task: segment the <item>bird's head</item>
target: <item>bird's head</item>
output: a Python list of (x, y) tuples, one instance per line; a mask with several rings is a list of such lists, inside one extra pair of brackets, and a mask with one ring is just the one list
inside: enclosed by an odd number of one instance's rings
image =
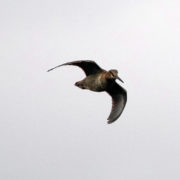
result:
[(118, 76), (118, 71), (114, 69), (110, 70), (109, 69), (110, 77), (110, 78), (114, 80), (118, 79), (119, 80), (123, 83), (124, 83), (122, 79)]

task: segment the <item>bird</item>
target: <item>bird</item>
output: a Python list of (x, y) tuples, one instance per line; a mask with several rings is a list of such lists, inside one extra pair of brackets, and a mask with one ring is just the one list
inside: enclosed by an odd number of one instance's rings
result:
[(112, 105), (109, 117), (107, 119), (107, 123), (110, 124), (117, 120), (119, 118), (123, 111), (125, 107), (127, 100), (127, 91), (120, 85), (116, 82), (116, 78), (117, 79), (123, 83), (124, 83), (122, 79), (118, 76), (118, 72), (116, 69), (112, 69), (108, 71), (105, 70), (100, 67), (95, 61), (91, 60), (75, 60), (77, 61), (68, 62), (54, 67), (48, 70), (47, 72), (49, 72), (59, 67), (66, 65), (70, 65), (77, 66), (83, 70), (86, 76), (85, 78), (80, 81), (76, 82), (74, 85), (82, 89), (85, 89), (96, 92), (107, 92), (111, 97), (112, 101)]

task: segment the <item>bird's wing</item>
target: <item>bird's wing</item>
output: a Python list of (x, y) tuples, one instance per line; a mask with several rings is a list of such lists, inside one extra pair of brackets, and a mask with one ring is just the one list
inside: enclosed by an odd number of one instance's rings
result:
[(93, 74), (95, 74), (103, 70), (93, 61), (91, 60), (78, 60), (80, 61), (75, 61), (62, 64), (48, 70), (48, 72), (54, 69), (64, 65), (74, 65), (79, 67), (85, 72), (86, 76)]
[(119, 85), (115, 82), (106, 90), (108, 94), (112, 97), (112, 107), (111, 112), (108, 118), (108, 124), (112, 123), (113, 122), (118, 119), (123, 111), (126, 104), (127, 98), (127, 94), (126, 90)]

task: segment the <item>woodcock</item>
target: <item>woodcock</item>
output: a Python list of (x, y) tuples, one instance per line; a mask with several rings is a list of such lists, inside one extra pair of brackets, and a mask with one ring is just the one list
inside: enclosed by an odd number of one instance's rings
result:
[(86, 89), (97, 92), (101, 92), (105, 91), (106, 92), (111, 96), (112, 100), (112, 107), (111, 112), (108, 118), (108, 122), (109, 124), (113, 122), (118, 119), (123, 111), (126, 104), (127, 98), (127, 94), (126, 90), (116, 83), (116, 79), (121, 80), (119, 81), (123, 82), (118, 76), (118, 71), (114, 69), (107, 71), (103, 69), (99, 66), (93, 61), (89, 60), (78, 60), (80, 61), (75, 61), (62, 64), (48, 70), (48, 72), (52, 70), (61, 66), (68, 65), (72, 65), (80, 67), (85, 73), (87, 77), (82, 80), (75, 83), (75, 87), (76, 86), (82, 89)]

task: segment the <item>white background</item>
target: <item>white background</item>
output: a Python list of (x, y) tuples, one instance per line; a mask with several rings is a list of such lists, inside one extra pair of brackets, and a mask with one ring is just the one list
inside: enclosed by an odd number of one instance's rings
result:
[[(5, 180), (107, 180), (170, 180), (180, 180), (180, 163), (180, 113), (179, 109), (180, 101), (180, 49), (180, 2), (175, 0), (170, 1), (156, 0), (139, 0), (135, 1), (129, 0), (125, 1), (119, 0), (51, 0), (33, 0), (29, 1), (19, 0), (0, 1), (0, 107), (0, 179)], [(119, 75), (124, 81), (123, 87), (128, 90), (128, 100), (127, 105), (122, 115), (114, 124), (108, 125), (106, 121), (111, 109), (111, 98), (105, 93), (97, 93), (79, 89), (74, 86), (75, 82), (84, 78), (84, 73), (78, 67), (66, 66), (47, 73), (46, 70), (62, 63), (80, 59), (93, 59), (104, 69), (118, 69)]]

